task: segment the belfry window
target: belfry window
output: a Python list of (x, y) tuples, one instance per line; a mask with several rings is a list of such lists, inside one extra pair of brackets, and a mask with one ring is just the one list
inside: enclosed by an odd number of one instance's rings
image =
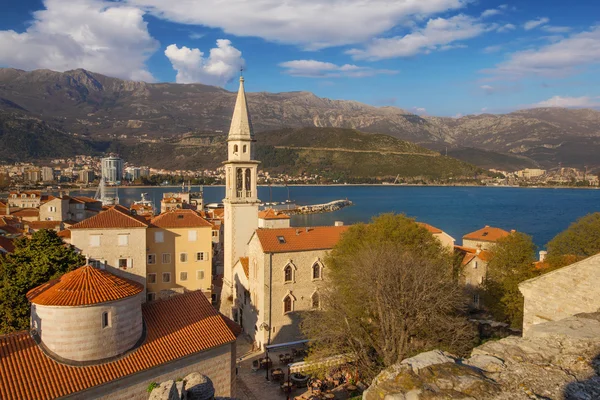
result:
[(245, 189), (247, 192), (247, 196), (250, 196), (251, 186), (251, 169), (249, 168), (248, 167), (245, 171)]
[(237, 197), (241, 197), (242, 186), (243, 182), (243, 170), (240, 168), (239, 167), (236, 171), (236, 192)]
[(233, 152), (234, 154), (238, 153), (238, 145), (234, 145), (233, 148)]
[(247, 145), (243, 145), (243, 153), (246, 153), (247, 151)]

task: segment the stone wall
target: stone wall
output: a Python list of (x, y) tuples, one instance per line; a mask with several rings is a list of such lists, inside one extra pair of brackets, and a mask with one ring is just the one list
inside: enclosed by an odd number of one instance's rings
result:
[(540, 323), (559, 320), (580, 313), (600, 311), (600, 255), (596, 255), (579, 262), (548, 273), (541, 276), (521, 283), (519, 288), (525, 298), (524, 311), (523, 333), (526, 337), (531, 326)]
[(235, 394), (235, 369), (236, 365), (235, 342), (168, 363), (161, 366), (119, 379), (110, 382), (66, 397), (68, 399), (78, 399), (85, 400), (101, 398), (107, 400), (146, 400), (149, 396), (147, 389), (152, 382), (160, 383), (169, 380), (179, 380), (192, 373), (196, 372), (209, 377), (215, 387), (215, 395), (219, 397), (229, 397)]
[(374, 380), (368, 390), (363, 393), (363, 400), (400, 399), (417, 399), (437, 400), (458, 399), (513, 400), (549, 399), (562, 400), (585, 400), (600, 399), (600, 313), (576, 315), (560, 321), (550, 322), (533, 326), (529, 336), (524, 338), (513, 336), (497, 341), (489, 341), (473, 350), (469, 358), (461, 359), (448, 353), (437, 350), (419, 354), (392, 366), (380, 373)]
[[(106, 359), (123, 353), (132, 348), (141, 337), (143, 328), (141, 307), (144, 297), (143, 293), (122, 300), (81, 307), (45, 306), (32, 304), (31, 311), (31, 317), (32, 327), (37, 330), (43, 343), (50, 351), (63, 358), (74, 361), (90, 361)], [(109, 313), (109, 327), (102, 328), (102, 315), (105, 311)]]

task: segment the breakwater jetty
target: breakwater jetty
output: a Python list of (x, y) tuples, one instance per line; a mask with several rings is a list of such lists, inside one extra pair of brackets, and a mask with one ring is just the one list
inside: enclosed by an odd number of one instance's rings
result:
[(352, 201), (346, 199), (341, 200), (335, 200), (327, 203), (321, 204), (311, 205), (297, 206), (296, 208), (285, 210), (281, 210), (281, 212), (291, 215), (296, 214), (310, 214), (332, 212), (353, 205)]

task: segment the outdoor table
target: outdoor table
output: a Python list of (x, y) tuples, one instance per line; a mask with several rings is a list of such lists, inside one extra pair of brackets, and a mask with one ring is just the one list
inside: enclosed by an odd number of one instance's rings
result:
[(332, 393), (328, 393), (324, 395), (324, 398), (327, 399), (335, 399), (335, 395)]
[(281, 390), (285, 393), (290, 393), (293, 389), (293, 383), (289, 382), (285, 382), (281, 384)]
[(346, 388), (346, 389), (349, 393), (353, 393), (356, 392), (357, 388), (356, 386), (352, 385), (348, 385)]
[(278, 368), (271, 371), (272, 379), (278, 381), (283, 379), (284, 373), (281, 369)]
[(260, 362), (261, 367), (267, 368), (271, 367), (272, 363), (271, 359), (269, 358), (262, 358), (261, 357)]

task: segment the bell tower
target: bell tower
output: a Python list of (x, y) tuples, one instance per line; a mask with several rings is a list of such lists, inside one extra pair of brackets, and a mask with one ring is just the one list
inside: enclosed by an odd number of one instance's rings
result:
[(237, 261), (247, 253), (247, 244), (258, 225), (258, 206), (260, 202), (257, 197), (257, 169), (260, 162), (254, 160), (255, 141), (250, 115), (248, 110), (244, 87), (244, 79), (242, 75), (227, 141), (228, 151), (228, 159), (224, 163), (226, 178), (226, 190), (224, 204), (224, 274), (221, 298), (221, 311), (226, 315), (231, 315), (232, 302), (228, 299), (233, 293), (233, 269)]

